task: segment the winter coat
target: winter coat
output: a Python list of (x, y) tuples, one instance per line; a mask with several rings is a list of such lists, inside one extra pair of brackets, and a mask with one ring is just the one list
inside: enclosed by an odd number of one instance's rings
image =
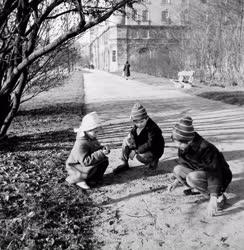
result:
[(179, 164), (182, 164), (187, 167), (193, 170), (202, 170), (207, 172), (208, 189), (210, 193), (217, 193), (215, 194), (221, 193), (222, 188), (225, 187), (225, 189), (231, 180), (232, 174), (228, 164), (224, 158), (223, 154), (212, 144), (206, 140), (202, 138), (199, 134), (195, 132), (194, 140), (183, 150), (179, 149), (178, 153), (179, 159)]
[(130, 65), (131, 64), (127, 63), (124, 65), (124, 69), (123, 70), (126, 77), (129, 77), (130, 75)]
[(79, 170), (80, 168), (82, 172), (86, 173), (92, 168), (97, 166), (106, 161), (108, 161), (108, 157), (104, 154), (102, 150), (102, 147), (96, 138), (93, 139), (88, 136), (85, 133), (84, 136), (80, 137), (77, 136), (75, 143), (68, 158), (66, 162), (66, 169), (69, 169), (69, 166), (74, 166), (79, 165)]
[(131, 132), (130, 132), (135, 141), (136, 152), (140, 154), (142, 154), (149, 151), (153, 153), (153, 154), (156, 158), (160, 158), (163, 155), (164, 151), (165, 142), (163, 137), (162, 132), (158, 125), (150, 118), (148, 118), (148, 120), (145, 126), (138, 136), (136, 131), (137, 127), (135, 125), (132, 129)]

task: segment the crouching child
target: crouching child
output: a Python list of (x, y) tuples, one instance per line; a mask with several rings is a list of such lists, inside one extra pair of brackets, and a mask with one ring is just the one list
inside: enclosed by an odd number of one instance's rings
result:
[(97, 139), (97, 134), (101, 128), (101, 124), (98, 116), (96, 112), (91, 112), (83, 117), (82, 122), (79, 128), (74, 131), (77, 132), (76, 141), (66, 162), (66, 169), (68, 173), (68, 177), (65, 179), (68, 183), (77, 185), (83, 189), (89, 189), (91, 185), (92, 187), (102, 182), (104, 174), (107, 168), (109, 163), (107, 155), (111, 152), (108, 146), (102, 146)]
[(168, 191), (171, 191), (180, 183), (188, 187), (184, 192), (187, 196), (196, 193), (194, 190), (196, 190), (208, 197), (209, 197), (209, 201), (207, 209), (208, 215), (212, 216), (215, 215), (218, 210), (222, 208), (226, 200), (225, 191), (232, 179), (232, 173), (222, 153), (211, 143), (201, 137), (198, 133), (194, 131), (193, 122), (192, 117), (184, 117), (173, 127), (172, 138), (178, 148), (178, 165), (175, 166), (173, 172), (176, 178), (175, 182), (168, 186)]
[(127, 136), (123, 141), (122, 146), (121, 164), (112, 172), (115, 174), (117, 174), (129, 169), (128, 161), (134, 159), (135, 156), (139, 162), (144, 164), (150, 169), (154, 170), (157, 168), (160, 157), (164, 154), (164, 148), (165, 144), (161, 129), (159, 127), (148, 115), (145, 108), (139, 103), (135, 103), (131, 111), (130, 118), (134, 125)]

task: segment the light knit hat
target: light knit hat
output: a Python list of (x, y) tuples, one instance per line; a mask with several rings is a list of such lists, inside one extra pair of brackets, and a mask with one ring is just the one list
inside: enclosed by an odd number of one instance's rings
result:
[(137, 102), (137, 104), (136, 102), (132, 108), (130, 118), (132, 120), (139, 120), (146, 119), (148, 116), (146, 110), (141, 104)]
[(188, 116), (181, 118), (179, 122), (174, 126), (172, 136), (173, 134), (173, 139), (179, 141), (187, 142), (191, 141), (194, 137), (194, 128), (192, 124), (193, 122), (192, 118)]
[(81, 124), (79, 128), (75, 128), (74, 131), (77, 132), (81, 132), (81, 133), (86, 131), (93, 130), (93, 129), (101, 127), (101, 122), (99, 118), (97, 113), (95, 111), (90, 113), (89, 113), (83, 117)]

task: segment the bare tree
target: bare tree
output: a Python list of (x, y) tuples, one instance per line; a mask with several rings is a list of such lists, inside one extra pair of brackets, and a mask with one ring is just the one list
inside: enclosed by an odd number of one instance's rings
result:
[(21, 99), (24, 91), (32, 78), (33, 70), (38, 64), (42, 64), (54, 50), (63, 44), (94, 26), (104, 21), (108, 18), (115, 12), (127, 5), (131, 6), (137, 0), (2, 0), (0, 3), (0, 108), (0, 138), (5, 135), (12, 121), (18, 110)]
[(188, 12), (188, 17), (186, 25), (188, 26), (188, 33), (183, 51), (185, 52), (184, 58), (191, 58), (185, 61), (201, 73), (203, 80), (207, 79), (210, 81), (215, 80), (228, 81), (228, 83), (242, 81), (243, 69), (243, 35), (242, 37), (243, 29), (244, 0), (230, 0), (202, 1), (201, 5), (197, 0), (193, 1), (189, 1)]

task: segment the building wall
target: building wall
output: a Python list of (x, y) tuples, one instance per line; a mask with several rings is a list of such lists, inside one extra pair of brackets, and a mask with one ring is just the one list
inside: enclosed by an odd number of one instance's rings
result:
[[(136, 56), (143, 50), (148, 50), (150, 55), (156, 52), (158, 49), (167, 51), (170, 46), (178, 46), (181, 41), (182, 27), (186, 19), (183, 15), (189, 4), (189, 0), (144, 0), (142, 4), (134, 4), (133, 7), (136, 11), (135, 13), (131, 8), (126, 7), (126, 16), (122, 15), (121, 13), (113, 15), (103, 23), (94, 27), (91, 33), (91, 43), (90, 47), (91, 55), (91, 60), (95, 67), (103, 70), (114, 71), (121, 70), (125, 62)], [(190, 0), (192, 1), (201, 1), (199, 0)]]
[(165, 53), (167, 53), (170, 46), (179, 46), (182, 39), (182, 26), (152, 26), (144, 25), (146, 26), (124, 25), (119, 25), (110, 27), (94, 40), (90, 47), (92, 52), (92, 62), (96, 68), (113, 72), (117, 71), (121, 71), (125, 62), (130, 60), (136, 57), (145, 50), (150, 52), (150, 55), (154, 53), (158, 50), (162, 51), (165, 47)]
[[(175, 25), (180, 25), (182, 24), (181, 15), (181, 9), (187, 7), (188, 3), (188, 0), (143, 0), (145, 1), (141, 4), (135, 4), (133, 5), (136, 10), (136, 14), (135, 16), (135, 12), (131, 9), (127, 7), (126, 11), (127, 13), (125, 21), (125, 24), (130, 25), (165, 25), (170, 25), (168, 24)], [(147, 21), (143, 20), (143, 12), (147, 10), (148, 12), (148, 16)], [(162, 12), (166, 12), (164, 14), (168, 13), (166, 19), (162, 18)]]

